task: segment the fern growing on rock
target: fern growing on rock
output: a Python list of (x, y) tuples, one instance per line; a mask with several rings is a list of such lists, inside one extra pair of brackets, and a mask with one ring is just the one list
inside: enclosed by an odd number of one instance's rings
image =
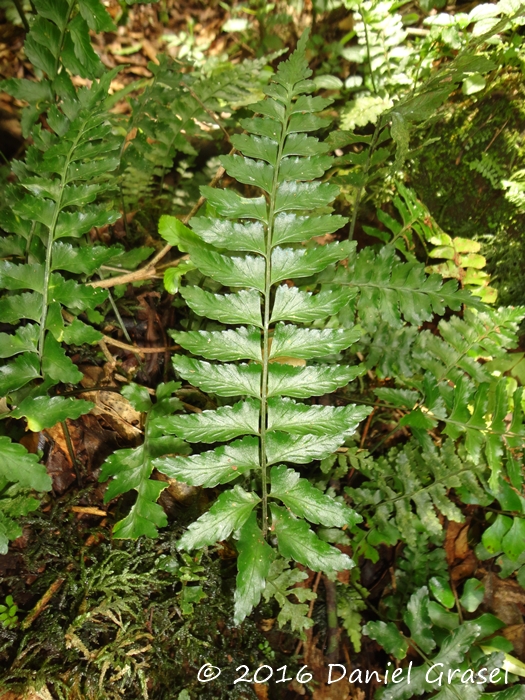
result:
[(315, 294), (298, 289), (290, 280), (308, 277), (349, 256), (354, 248), (348, 241), (317, 245), (311, 238), (337, 231), (347, 220), (327, 212), (339, 188), (319, 181), (333, 160), (325, 154), (329, 147), (307, 133), (326, 127), (328, 121), (318, 115), (331, 101), (309, 95), (313, 88), (304, 54), (306, 39), (304, 35), (294, 55), (280, 66), (273, 81), (266, 89), (266, 99), (251, 106), (261, 116), (241, 121), (246, 133), (231, 139), (240, 154), (221, 158), (228, 175), (261, 191), (260, 196), (244, 198), (234, 191), (202, 189), (217, 216), (193, 218), (191, 231), (174, 218), (164, 219), (162, 225), (203, 274), (232, 289), (230, 293), (214, 294), (190, 285), (180, 290), (188, 305), (197, 314), (235, 327), (226, 330), (175, 332), (172, 337), (186, 350), (205, 359), (179, 354), (173, 359), (177, 373), (202, 390), (223, 397), (244, 397), (233, 404), (197, 414), (171, 416), (163, 420), (164, 429), (192, 443), (225, 443), (217, 448), (187, 457), (163, 457), (154, 462), (155, 467), (168, 476), (195, 486), (213, 487), (229, 484), (208, 511), (191, 525), (178, 544), (180, 549), (190, 550), (223, 540), (234, 534), (239, 555), (234, 619), (239, 624), (259, 601), (276, 551), (314, 570), (332, 573), (354, 566), (350, 557), (318, 538), (309, 523), (341, 528), (361, 519), (348, 505), (322, 493), (288, 463), (305, 465), (332, 454), (370, 411), (367, 407), (309, 405), (296, 400), (327, 394), (347, 384), (363, 371), (359, 366), (314, 363), (307, 365), (306, 361), (340, 353), (359, 338), (359, 328), (316, 330), (305, 325), (333, 314), (349, 302), (352, 290), (325, 288)]

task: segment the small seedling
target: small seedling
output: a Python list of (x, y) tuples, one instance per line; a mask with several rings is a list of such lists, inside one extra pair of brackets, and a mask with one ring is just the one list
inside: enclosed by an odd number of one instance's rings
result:
[(11, 595), (8, 595), (5, 599), (5, 605), (0, 604), (0, 622), (2, 626), (8, 629), (15, 628), (18, 624), (18, 619), (17, 615), (18, 607), (15, 603)]

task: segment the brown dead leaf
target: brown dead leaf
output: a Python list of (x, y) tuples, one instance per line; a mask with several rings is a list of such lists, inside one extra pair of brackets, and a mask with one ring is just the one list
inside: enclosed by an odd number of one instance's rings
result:
[(343, 681), (339, 683), (326, 684), (328, 669), (328, 664), (322, 650), (318, 647), (314, 638), (313, 642), (309, 648), (308, 659), (308, 671), (313, 674), (313, 679), (319, 683), (315, 689), (312, 696), (312, 700), (351, 700), (350, 690), (350, 686)]
[(513, 644), (516, 656), (521, 660), (525, 660), (525, 624), (517, 624), (515, 625), (511, 625), (502, 630), (502, 634)]
[(468, 537), (469, 521), (460, 523), (452, 521), (449, 521), (447, 526), (445, 542), (444, 546), (448, 565), (451, 566), (459, 560), (465, 559), (469, 553)]
[(485, 594), (483, 602), (485, 608), (498, 617), (509, 626), (518, 626), (523, 625), (525, 610), (525, 592), (521, 586), (515, 581), (508, 579), (501, 580), (494, 572), (489, 572), (482, 580), (485, 590)]
[(266, 684), (254, 684), (254, 691), (258, 699), (259, 700), (269, 700), (269, 696), (268, 691), (269, 693), (268, 685)]
[(457, 583), (468, 577), (472, 576), (480, 565), (474, 553), (471, 550), (466, 558), (455, 566), (451, 568), (450, 572), (452, 581)]
[(143, 433), (140, 427), (141, 416), (140, 412), (136, 411), (128, 400), (118, 393), (109, 391), (103, 391), (89, 392), (89, 391), (79, 396), (82, 398), (95, 403), (95, 407), (90, 414), (103, 419), (105, 423), (109, 426), (122, 438), (128, 442), (137, 442)]

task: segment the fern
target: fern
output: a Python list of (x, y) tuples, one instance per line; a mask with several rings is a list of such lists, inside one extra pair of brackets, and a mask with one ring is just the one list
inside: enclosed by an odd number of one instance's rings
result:
[(144, 427), (144, 442), (137, 448), (117, 450), (104, 463), (100, 476), (101, 482), (113, 477), (104, 497), (105, 503), (132, 489), (136, 490), (137, 498), (129, 514), (114, 526), (114, 535), (123, 538), (144, 536), (157, 537), (159, 527), (167, 526), (167, 517), (161, 506), (156, 503), (162, 491), (168, 486), (166, 482), (150, 478), (153, 470), (153, 459), (168, 453), (189, 454), (188, 444), (177, 438), (164, 435), (162, 417), (182, 407), (181, 401), (171, 395), (181, 386), (173, 382), (157, 386), (155, 405), (145, 388), (132, 383), (123, 388), (122, 393), (138, 412), (145, 414)]
[[(242, 125), (250, 135), (233, 137), (235, 148), (246, 154), (221, 158), (228, 173), (239, 181), (262, 190), (263, 195), (245, 199), (233, 191), (202, 190), (218, 216), (193, 219), (193, 233), (175, 219), (170, 221), (180, 245), (202, 273), (237, 291), (223, 296), (187, 286), (180, 291), (195, 312), (241, 327), (225, 331), (174, 333), (178, 344), (208, 359), (221, 359), (216, 364), (182, 355), (174, 357), (175, 371), (203, 390), (226, 397), (249, 397), (217, 411), (163, 419), (164, 429), (192, 442), (225, 442), (223, 446), (189, 457), (165, 457), (154, 460), (153, 465), (169, 477), (191, 484), (212, 487), (233, 482), (232, 488), (224, 490), (208, 512), (191, 525), (178, 544), (185, 551), (214, 543), (236, 533), (239, 553), (235, 619), (238, 624), (260, 600), (276, 552), (267, 539), (271, 531), (281, 555), (316, 570), (335, 572), (353, 566), (351, 559), (318, 538), (307, 522), (341, 527), (360, 518), (350, 508), (323, 494), (283, 462), (305, 464), (326, 457), (344, 441), (368, 411), (351, 406), (341, 408), (310, 406), (293, 400), (331, 392), (362, 373), (361, 367), (315, 364), (299, 368), (276, 361), (289, 357), (309, 359), (337, 352), (356, 341), (356, 329), (317, 332), (285, 322), (327, 317), (350, 296), (327, 291), (314, 295), (282, 283), (292, 278), (306, 277), (349, 255), (352, 247), (345, 243), (303, 247), (299, 244), (315, 235), (336, 231), (346, 220), (324, 213), (338, 191), (334, 186), (316, 181), (331, 164), (327, 146), (307, 134), (328, 124), (315, 113), (329, 105), (328, 100), (306, 96), (313, 88), (304, 55), (305, 34), (292, 58), (281, 64), (264, 100), (251, 107), (264, 116), (243, 120)], [(260, 507), (260, 526), (254, 514)], [(232, 364), (243, 358), (251, 363)]]
[(260, 94), (261, 69), (268, 59), (262, 59), (229, 66), (222, 65), (209, 76), (185, 72), (165, 56), (159, 56), (159, 66), (151, 62), (148, 66), (154, 76), (152, 82), (134, 104), (131, 118), (127, 127), (129, 141), (123, 155), (121, 166), (121, 186), (125, 204), (134, 208), (139, 204), (153, 197), (155, 188), (165, 173), (171, 169), (177, 152), (196, 157), (197, 151), (193, 144), (197, 137), (209, 140), (218, 125), (213, 118), (214, 114), (222, 112), (227, 107), (255, 101)]
[(24, 44), (24, 52), (35, 68), (47, 75), (37, 83), (24, 79), (12, 79), (1, 82), (2, 89), (17, 98), (28, 102), (29, 106), (25, 108), (22, 117), (23, 136), (27, 135), (40, 114), (53, 107), (57, 96), (65, 100), (74, 99), (76, 92), (69, 74), (91, 79), (100, 78), (104, 70), (102, 62), (92, 47), (88, 31), (114, 31), (116, 28), (110, 16), (100, 0), (34, 0), (31, 4), (37, 15), (33, 20)]
[[(468, 687), (473, 698), (479, 698), (490, 681), (502, 680), (503, 674), (500, 668), (504, 655), (497, 649), (490, 647), (490, 640), (486, 641), (503, 623), (492, 615), (483, 615), (472, 621), (460, 623), (458, 616), (447, 612), (437, 603), (429, 599), (429, 589), (424, 585), (411, 596), (403, 620), (410, 633), (409, 638), (402, 633), (393, 622), (374, 621), (367, 624), (363, 630), (365, 634), (378, 641), (386, 651), (399, 659), (404, 659), (410, 646), (424, 659), (424, 663), (412, 669), (410, 675), (406, 674), (378, 692), (380, 700), (402, 700), (440, 689), (442, 695), (448, 697), (462, 696)], [(450, 619), (454, 617), (454, 622), (448, 626)], [(462, 601), (468, 600), (464, 594)], [(462, 669), (454, 674), (454, 669)]]
[[(1, 239), (0, 250), (4, 259), (0, 261), (0, 315), (3, 322), (13, 327), (13, 331), (0, 333), (0, 357), (6, 360), (0, 368), (0, 396), (5, 397), (13, 418), (25, 418), (31, 431), (40, 431), (68, 418), (75, 419), (91, 410), (92, 402), (59, 396), (57, 385), (78, 383), (83, 375), (64, 351), (62, 343), (77, 345), (96, 343), (103, 335), (77, 317), (82, 311), (93, 317), (95, 310), (106, 298), (106, 293), (75, 280), (82, 280), (119, 252), (119, 248), (87, 245), (82, 238), (93, 227), (113, 222), (120, 216), (104, 202), (108, 197), (108, 181), (119, 162), (114, 155), (120, 145), (120, 139), (112, 133), (112, 125), (105, 103), (113, 73), (108, 73), (102, 80), (49, 108), (47, 118), (50, 130), (45, 132), (39, 125), (33, 129), (33, 145), (29, 148), (25, 162), (15, 162), (13, 168), (19, 182), (10, 189), (12, 209), (0, 212), (0, 224), (8, 234)], [(18, 474), (30, 456), (13, 445), (10, 481), (16, 483)]]
[(400, 539), (411, 547), (415, 547), (422, 533), (439, 539), (443, 532), (443, 527), (438, 515), (443, 514), (450, 520), (462, 522), (461, 512), (448, 496), (450, 488), (465, 489), (483, 499), (484, 491), (478, 480), (484, 469), (474, 463), (461, 460), (456, 454), (453, 442), (449, 441), (439, 450), (433, 447), (422, 452), (417, 442), (409, 443), (401, 451), (393, 450), (376, 461), (370, 460), (360, 462), (359, 469), (366, 479), (359, 488), (346, 487), (346, 491), (362, 513), (364, 508), (373, 510), (367, 511), (367, 544), (374, 546), (383, 541), (393, 546)]

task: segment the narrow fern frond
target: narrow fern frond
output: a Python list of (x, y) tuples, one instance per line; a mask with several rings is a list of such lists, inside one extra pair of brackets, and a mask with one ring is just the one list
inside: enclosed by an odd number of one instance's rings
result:
[[(315, 570), (337, 571), (354, 565), (348, 557), (318, 538), (306, 521), (330, 525), (354, 522), (359, 518), (348, 506), (336, 503), (281, 463), (306, 464), (330, 455), (356, 428), (369, 409), (310, 406), (292, 401), (332, 392), (362, 373), (362, 367), (321, 364), (290, 366), (287, 358), (306, 360), (336, 354), (358, 340), (359, 329), (321, 331), (295, 325), (331, 315), (356, 294), (353, 290), (323, 289), (315, 294), (298, 290), (290, 280), (308, 277), (353, 254), (354, 244), (300, 245), (313, 237), (338, 230), (346, 219), (325, 213), (338, 192), (338, 187), (316, 180), (332, 165), (325, 146), (309, 133), (330, 123), (319, 114), (331, 101), (309, 95), (314, 88), (304, 55), (306, 34), (289, 60), (280, 64), (273, 81), (265, 90), (267, 97), (250, 108), (262, 116), (240, 121), (247, 133), (234, 139), (240, 154), (221, 158), (228, 175), (263, 192), (248, 199), (231, 190), (202, 189), (216, 215), (193, 219), (193, 233), (174, 220), (180, 250), (185, 250), (200, 271), (233, 292), (226, 294), (214, 294), (186, 286), (182, 294), (196, 313), (240, 327), (227, 331), (179, 332), (173, 335), (181, 346), (219, 364), (177, 355), (173, 362), (178, 373), (192, 384), (219, 396), (240, 398), (233, 406), (184, 417), (167, 418), (163, 425), (184, 439), (206, 442), (237, 440), (191, 457), (162, 458), (153, 462), (160, 472), (187, 483), (208, 486), (233, 483), (233, 491), (224, 491), (213, 507), (192, 526), (180, 544), (191, 548), (205, 536), (207, 544), (237, 531), (240, 556), (235, 619), (238, 624), (261, 598), (274, 549), (265, 543), (270, 531), (276, 536), (279, 553)], [(253, 542), (261, 555), (256, 559), (245, 555), (245, 542)], [(237, 517), (223, 524), (235, 505)], [(232, 360), (249, 360), (249, 363), (231, 364)], [(257, 581), (256, 589), (247, 585), (247, 581)], [(253, 510), (260, 510), (260, 526)]]

